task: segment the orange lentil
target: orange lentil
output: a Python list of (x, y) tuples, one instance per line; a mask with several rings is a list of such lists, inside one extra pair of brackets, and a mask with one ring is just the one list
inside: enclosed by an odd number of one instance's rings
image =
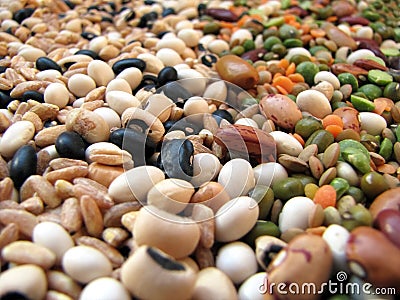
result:
[(304, 34), (306, 35), (302, 35), (300, 38), (304, 45), (308, 44), (312, 39), (313, 41), (313, 37), (309, 34)]
[[(384, 110), (385, 111), (390, 112), (394, 104), (392, 100), (384, 97), (379, 97), (381, 98), (377, 98), (374, 100), (375, 108), (374, 112), (380, 114), (382, 114)], [(382, 110), (381, 112), (377, 112), (381, 110)], [(383, 111), (382, 109), (383, 106)]]
[(230, 22), (220, 21), (219, 23), (220, 27), (225, 28), (229, 28), (233, 29), (235, 26), (234, 24)]
[(291, 93), (294, 85), (292, 81), (287, 77), (283, 76), (277, 76), (279, 77), (274, 77), (273, 82), (272, 80), (272, 85), (275, 87), (279, 86), (285, 89), (287, 93)]
[(329, 125), (324, 129), (327, 131), (331, 133), (334, 137), (335, 138), (343, 131), (343, 127), (341, 127), (337, 125)]
[(315, 204), (320, 204), (324, 209), (330, 206), (331, 206), (335, 207), (336, 203), (336, 191), (333, 186), (329, 185), (322, 185), (316, 192), (314, 196), (313, 200)]
[(295, 21), (292, 21), (288, 23), (290, 25), (296, 28), (296, 29), (300, 29), (301, 28), (301, 24), (299, 22)]
[(279, 85), (276, 85), (274, 86), (281, 94), (285, 95), (289, 94), (288, 93), (284, 88)]
[(288, 67), (287, 66), (285, 75), (287, 76), (293, 74), (294, 74), (294, 73), (296, 69), (296, 65), (294, 63), (290, 63)]
[(302, 75), (298, 73), (296, 73), (288, 75), (288, 77), (292, 82), (297, 83), (303, 82), (305, 81), (303, 76)]
[(287, 69), (290, 63), (287, 59), (284, 58), (280, 60), (278, 64), (278, 66), (282, 68)]
[(287, 14), (283, 16), (284, 20), (284, 22), (288, 24), (288, 23), (296, 21), (296, 16), (292, 14)]
[(241, 17), (237, 23), (237, 27), (243, 27), (243, 26), (250, 18), (251, 17), (247, 15), (243, 15), (245, 16)]
[(336, 125), (342, 128), (343, 130), (344, 123), (343, 125), (343, 121), (341, 117), (337, 115), (333, 115), (333, 114), (331, 115), (327, 115), (322, 121), (324, 129), (325, 128), (330, 125)]
[(300, 142), (300, 143), (303, 147), (305, 146), (305, 142), (304, 140), (299, 134), (295, 133), (291, 135), (296, 139), (296, 140)]
[(379, 99), (375, 99), (374, 101), (375, 109), (372, 111), (375, 113), (379, 115), (380, 115), (385, 111), (386, 107), (386, 103), (382, 101), (376, 101)]
[(274, 74), (273, 79), (277, 78), (278, 77), (283, 76), (283, 74), (282, 74), (278, 72), (279, 73), (276, 73)]
[(303, 34), (307, 34), (309, 33), (311, 28), (310, 27), (308, 24), (303, 24), (302, 23), (301, 28)]
[(266, 71), (267, 67), (263, 65), (260, 65), (256, 67), (256, 69), (258, 72), (262, 71)]
[(326, 32), (323, 30), (319, 28), (317, 29), (312, 29), (311, 28), (310, 33), (314, 38), (323, 37), (326, 35)]
[(337, 21), (338, 17), (336, 16), (331, 16), (327, 18), (326, 21), (327, 22), (333, 23)]

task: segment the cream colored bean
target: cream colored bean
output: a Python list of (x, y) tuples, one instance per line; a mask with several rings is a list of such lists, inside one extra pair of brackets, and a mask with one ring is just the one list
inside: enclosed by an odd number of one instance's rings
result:
[(131, 94), (126, 92), (120, 91), (111, 91), (106, 94), (106, 95), (105, 99), (109, 106), (116, 112), (120, 115), (128, 108), (133, 107), (139, 107), (142, 105), (141, 104), (137, 98)]
[(114, 73), (112, 69), (106, 62), (99, 60), (94, 60), (89, 63), (89, 64), (87, 68), (88, 75), (96, 82), (97, 86), (107, 86), (108, 83), (115, 77)]
[(196, 47), (199, 41), (199, 32), (193, 29), (183, 29), (179, 31), (177, 36), (185, 43), (187, 47)]
[(91, 247), (85, 246), (76, 246), (69, 249), (64, 255), (62, 261), (62, 266), (65, 272), (74, 279), (82, 283), (87, 283), (95, 279), (106, 276), (110, 276), (112, 271), (112, 267), (111, 263), (108, 259), (103, 253), (96, 249)]
[(120, 128), (121, 126), (121, 121), (119, 116), (113, 109), (106, 107), (102, 107), (95, 109), (93, 112), (99, 115), (106, 121), (108, 125), (110, 130), (113, 128)]
[[(137, 68), (133, 67), (123, 70), (120, 74), (118, 74), (116, 78), (119, 79), (123, 79), (127, 81), (130, 86), (131, 90), (132, 90), (136, 89), (139, 85), (141, 81), (143, 76), (141, 71)], [(120, 90), (123, 91), (125, 90)]]
[(171, 114), (174, 104), (172, 100), (166, 96), (162, 94), (154, 94), (148, 98), (146, 105), (144, 110), (149, 112), (155, 116), (158, 117), (161, 122), (164, 122), (168, 120)]
[(45, 103), (53, 104), (57, 106), (61, 109), (65, 107), (68, 104), (69, 100), (69, 94), (68, 90), (64, 84), (59, 83), (55, 82), (57, 83), (52, 83), (48, 85), (44, 93), (44, 99)]
[(169, 48), (174, 50), (179, 54), (183, 53), (183, 52), (186, 47), (185, 42), (182, 40), (178, 38), (165, 38), (165, 37), (159, 41), (156, 46), (156, 49), (159, 50), (165, 48)]
[[(154, 55), (149, 53), (140, 53), (137, 58), (141, 59), (146, 62), (146, 67), (145, 71), (148, 72), (152, 73), (157, 74), (164, 68), (164, 65), (162, 61)], [(184, 45), (183, 41), (181, 41), (183, 44)]]
[[(126, 92), (132, 94), (132, 89), (128, 81), (122, 78), (118, 78), (118, 75), (117, 78), (114, 79), (109, 82), (106, 89), (106, 94), (111, 91), (121, 91)], [(139, 70), (136, 68), (135, 68), (135, 69)]]
[(214, 40), (210, 42), (209, 42), (207, 46), (209, 51), (210, 51), (218, 55), (219, 54), (224, 51), (228, 51), (230, 48), (228, 43), (222, 40)]
[(158, 49), (156, 56), (165, 66), (175, 66), (184, 62), (182, 58), (175, 50), (168, 48), (163, 48), (159, 50)]
[(0, 154), (7, 158), (11, 158), (18, 149), (24, 145), (33, 138), (35, 132), (35, 128), (32, 122), (26, 121), (20, 121), (11, 125), (6, 131), (3, 135), (0, 140)]
[(69, 78), (68, 83), (68, 88), (74, 95), (78, 97), (82, 97), (86, 96), (89, 92), (96, 88), (96, 83), (90, 76), (83, 74), (74, 74)]

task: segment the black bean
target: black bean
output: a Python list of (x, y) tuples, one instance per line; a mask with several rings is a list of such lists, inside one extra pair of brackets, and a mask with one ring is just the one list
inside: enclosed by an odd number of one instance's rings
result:
[(97, 37), (97, 35), (93, 33), (89, 32), (83, 32), (82, 31), (81, 36), (84, 38), (88, 40), (92, 40), (93, 38)]
[(151, 26), (158, 17), (158, 14), (155, 12), (150, 12), (146, 14), (145, 14), (140, 18), (140, 22), (139, 23), (137, 26), (140, 28), (145, 28)]
[(92, 57), (94, 59), (99, 59), (98, 54), (95, 52), (91, 50), (87, 49), (83, 49), (78, 51), (74, 54), (85, 55)]
[(162, 39), (164, 35), (170, 32), (171, 31), (163, 31), (157, 34), (157, 38)]
[(173, 81), (168, 83), (164, 85), (156, 91), (159, 93), (163, 92), (164, 94), (176, 103), (178, 107), (183, 107), (184, 102), (189, 98), (193, 96), (190, 92), (177, 82)]
[(185, 139), (172, 139), (174, 140), (167, 141), (163, 143), (161, 151), (161, 160), (164, 170), (168, 177), (172, 178), (176, 178), (184, 180), (189, 181), (193, 175), (193, 171), (192, 158), (194, 151), (193, 144), (189, 140)]
[(5, 66), (0, 66), (0, 73), (4, 73), (6, 71), (7, 67)]
[(48, 120), (44, 122), (44, 127), (46, 128), (53, 127), (57, 125), (58, 125), (57, 121), (53, 120)]
[(39, 92), (34, 90), (32, 90), (24, 92), (22, 96), (21, 101), (25, 102), (29, 100), (35, 100), (35, 101), (43, 103), (44, 101), (44, 96), (43, 94)]
[(157, 82), (159, 87), (160, 87), (168, 83), (168, 82), (175, 81), (178, 79), (178, 75), (176, 70), (174, 67), (166, 66), (168, 67), (164, 67), (159, 73), (157, 77)]
[(33, 13), (35, 9), (31, 8), (24, 8), (19, 10), (18, 10), (14, 13), (13, 18), (16, 22), (20, 23), (27, 18), (29, 18)]
[(220, 110), (218, 109), (212, 113), (213, 117), (214, 117), (218, 124), (220, 124), (221, 120), (224, 119), (228, 121), (229, 123), (233, 124), (234, 121), (232, 116), (228, 111), (224, 110)]
[(149, 128), (149, 126), (144, 121), (136, 119), (132, 119), (127, 122), (126, 127), (127, 128), (137, 131), (137, 132), (146, 133)]
[(104, 15), (101, 20), (101, 22), (106, 22), (113, 23), (113, 22), (112, 18), (108, 17), (104, 17)]
[(35, 149), (30, 145), (25, 145), (18, 149), (18, 151), (14, 155), (13, 159), (11, 160), (10, 167), (10, 177), (13, 181), (16, 188), (20, 188), (26, 179), (30, 176), (36, 174), (37, 164), (37, 158)]
[(68, 131), (60, 134), (56, 140), (55, 146), (58, 153), (61, 157), (84, 160), (85, 156), (86, 144), (84, 140), (78, 133), (72, 131)]
[(39, 57), (36, 61), (36, 68), (41, 71), (48, 70), (58, 70), (56, 71), (62, 72), (62, 70), (60, 66), (54, 61), (51, 59), (47, 57)]
[(12, 101), (14, 100), (6, 93), (2, 91), (0, 91), (0, 108), (4, 109), (7, 108), (8, 104)]
[(116, 6), (115, 3), (110, 1), (111, 2), (107, 2), (107, 3), (114, 12), (116, 10)]
[(90, 5), (87, 9), (88, 12), (92, 10), (100, 10), (98, 6), (96, 5)]
[(176, 14), (175, 10), (172, 8), (168, 8), (164, 9), (162, 13), (162, 17), (165, 17), (169, 15), (173, 15)]
[(114, 131), (110, 134), (109, 141), (110, 142), (118, 146), (132, 155), (132, 157), (135, 166), (141, 166), (146, 164), (146, 158), (150, 157), (154, 153), (155, 145), (147, 138), (146, 134), (138, 131), (127, 128), (121, 128)]
[(71, 10), (75, 8), (75, 4), (72, 2), (68, 0), (64, 0), (64, 2)]
[(146, 67), (146, 63), (142, 59), (134, 58), (126, 58), (128, 59), (124, 59), (120, 60), (113, 64), (112, 68), (115, 74), (117, 75), (127, 68), (134, 67), (135, 67), (142, 71), (143, 72), (144, 71)]
[(3, 300), (27, 300), (31, 299), (24, 295), (19, 292), (8, 292), (3, 295), (2, 295), (0, 299)]
[(153, 0), (145, 0), (144, 3), (146, 5), (152, 5), (158, 2), (155, 1)]
[(202, 3), (200, 4), (199, 4), (197, 8), (199, 16), (201, 16), (205, 14), (207, 8), (206, 4)]
[(144, 75), (140, 84), (143, 86), (151, 85), (156, 86), (158, 81), (156, 76), (149, 74), (145, 74), (147, 75)]
[(163, 123), (165, 130), (165, 132), (168, 132), (174, 125), (177, 121), (171, 120), (166, 121), (165, 123)]
[(201, 127), (200, 125), (197, 125), (193, 123), (189, 122), (185, 119), (182, 119), (174, 123), (170, 130), (178, 130), (182, 131), (187, 135), (189, 135), (198, 134), (202, 128)]

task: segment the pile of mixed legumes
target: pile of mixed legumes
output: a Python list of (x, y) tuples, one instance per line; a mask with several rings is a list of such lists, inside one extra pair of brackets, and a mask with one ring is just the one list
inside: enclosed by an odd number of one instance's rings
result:
[(394, 299), (400, 286), (400, 2), (387, 0), (309, 0), (160, 1), (42, 0), (0, 0), (0, 299), (83, 299), (87, 300), (164, 299)]

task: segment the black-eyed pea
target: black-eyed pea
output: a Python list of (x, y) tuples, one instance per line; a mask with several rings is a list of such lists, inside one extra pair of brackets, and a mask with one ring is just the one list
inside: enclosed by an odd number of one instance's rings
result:
[(142, 299), (172, 299), (182, 300), (190, 298), (194, 289), (196, 278), (196, 274), (193, 269), (185, 264), (180, 262), (161, 250), (150, 246), (140, 246), (128, 259), (123, 265), (121, 271), (121, 281), (131, 294)]
[[(290, 241), (286, 248), (282, 249), (269, 266), (267, 271), (269, 288), (272, 288), (272, 284), (277, 285), (281, 283), (294, 283), (301, 287), (305, 283), (311, 283), (315, 284), (317, 290), (321, 288), (321, 285), (329, 279), (331, 272), (333, 261), (331, 252), (327, 243), (319, 236), (308, 234), (301, 234)], [(318, 299), (319, 295), (317, 293), (311, 294), (294, 294), (288, 293), (284, 299)], [(289, 284), (286, 284), (285, 291), (289, 289)]]
[[(31, 264), (26, 264), (24, 265), (17, 266), (4, 271), (0, 275), (0, 297), (6, 296), (8, 294), (17, 293), (33, 300), (37, 300), (44, 299), (47, 289), (47, 282), (46, 275), (42, 268), (38, 266)], [(19, 279), (24, 278), (24, 281)]]
[(185, 257), (193, 253), (200, 239), (200, 230), (198, 224), (189, 218), (183, 217), (166, 212), (154, 206), (146, 206), (141, 209), (136, 217), (133, 234), (138, 245), (147, 245), (155, 247), (178, 259)]

